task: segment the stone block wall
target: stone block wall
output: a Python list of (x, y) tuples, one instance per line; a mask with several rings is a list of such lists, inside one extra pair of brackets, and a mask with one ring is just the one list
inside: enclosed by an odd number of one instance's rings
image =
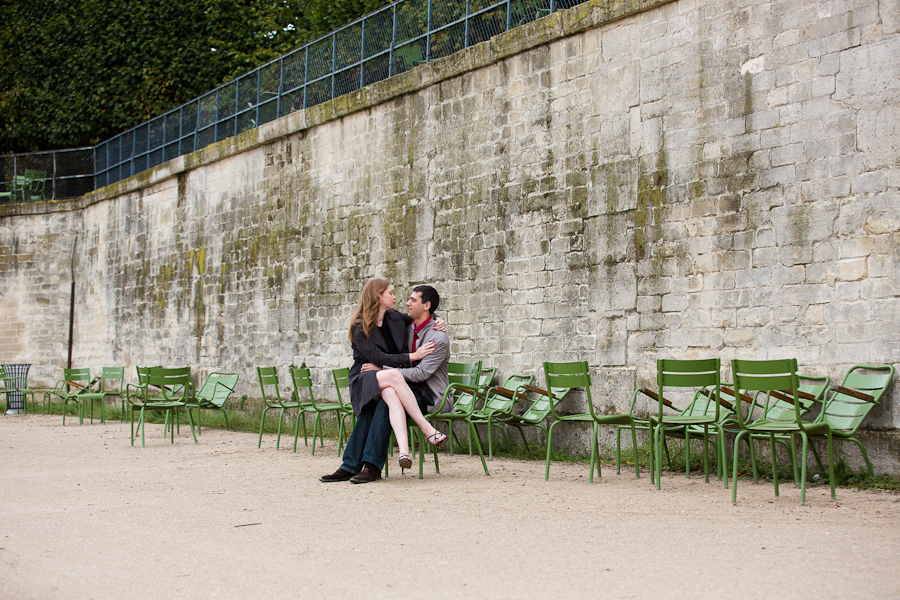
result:
[[(803, 371), (839, 379), (851, 364), (900, 362), (900, 135), (900, 2), (701, 0), (622, 2), (596, 0), (496, 37), (489, 42), (241, 135), (71, 202), (0, 207), (0, 361), (33, 361), (32, 382), (51, 384), (65, 360), (70, 252), (77, 232), (75, 358), (82, 365), (190, 364), (201, 372), (236, 369), (242, 376), (240, 393), (256, 394), (255, 365), (305, 363), (316, 369), (322, 393), (331, 391), (327, 369), (350, 365), (347, 322), (364, 282), (375, 275), (390, 278), (402, 299), (419, 282), (431, 282), (441, 291), (455, 360), (482, 359), (503, 378), (515, 372), (537, 373), (543, 360), (587, 360), (596, 370), (594, 398), (601, 411), (626, 411), (635, 385), (653, 385), (656, 357), (798, 358)], [(900, 408), (889, 399), (868, 421), (874, 428), (900, 425)], [(567, 409), (582, 410), (585, 396), (575, 394)]]

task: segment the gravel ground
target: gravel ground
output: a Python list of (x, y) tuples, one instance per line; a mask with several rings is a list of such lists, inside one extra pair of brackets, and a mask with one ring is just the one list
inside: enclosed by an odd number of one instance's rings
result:
[(824, 485), (810, 485), (807, 506), (799, 505), (799, 489), (788, 483), (776, 499), (771, 483), (739, 482), (737, 506), (719, 482), (664, 474), (661, 492), (652, 487), (645, 471), (638, 480), (632, 471), (604, 468), (603, 477), (588, 484), (586, 465), (553, 463), (550, 482), (543, 482), (543, 463), (500, 459), (489, 462), (492, 477), (484, 476), (478, 458), (442, 453), (440, 475), (428, 461), (423, 480), (392, 467), (390, 478), (366, 485), (318, 482), (318, 477), (339, 467), (336, 442), (328, 442), (313, 455), (301, 445), (295, 455), (286, 442), (276, 451), (274, 435), (264, 436), (261, 450), (254, 434), (205, 429), (195, 446), (185, 426), (171, 445), (159, 425), (147, 426), (147, 448), (130, 446), (128, 424), (62, 425), (60, 416), (0, 416), (0, 599), (393, 598), (401, 596), (435, 598), (718, 598), (739, 590), (739, 597), (818, 598), (897, 598), (900, 593), (900, 496), (884, 492), (840, 489), (835, 502)]

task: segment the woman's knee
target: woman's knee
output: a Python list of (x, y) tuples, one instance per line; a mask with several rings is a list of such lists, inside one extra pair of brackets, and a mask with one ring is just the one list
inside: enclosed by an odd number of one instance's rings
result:
[(394, 387), (404, 382), (403, 377), (397, 369), (383, 369), (385, 370), (379, 371), (378, 378), (381, 383)]

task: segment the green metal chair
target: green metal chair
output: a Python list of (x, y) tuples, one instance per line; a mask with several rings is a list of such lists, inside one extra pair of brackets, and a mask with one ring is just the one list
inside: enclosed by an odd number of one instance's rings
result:
[[(709, 426), (715, 427), (718, 462), (724, 465), (725, 439), (723, 427), (720, 418), (720, 383), (721, 361), (716, 358), (696, 360), (657, 359), (657, 411), (651, 410), (649, 414), (651, 479), (661, 490), (662, 457), (667, 428), (685, 438), (685, 475), (690, 478), (690, 440), (692, 428), (703, 438), (705, 482), (709, 482)], [(665, 388), (691, 389), (693, 398), (687, 408), (674, 415), (666, 413), (666, 407), (674, 407), (665, 397)], [(710, 388), (714, 389), (711, 401), (702, 400), (698, 403), (697, 389)], [(727, 488), (727, 474), (724, 478)]]
[[(745, 394), (739, 394), (742, 400), (749, 405), (748, 414), (753, 415), (753, 419), (761, 418), (773, 422), (793, 423), (795, 419), (795, 412), (793, 400), (785, 391), (772, 391), (764, 394), (755, 394), (751, 399)], [(828, 376), (812, 376), (797, 373), (799, 384), (797, 392), (800, 403), (800, 413), (805, 417), (814, 405), (821, 404), (830, 380)], [(759, 475), (754, 446), (750, 441), (767, 438), (767, 434), (752, 434), (744, 439), (747, 443), (751, 459), (754, 481), (758, 483)], [(795, 482), (799, 482), (800, 478), (795, 452), (789, 450)], [(735, 423), (735, 418), (732, 414), (725, 426), (726, 433), (738, 434), (739, 427), (729, 428), (729, 424)], [(791, 435), (775, 435), (776, 441), (789, 448)], [(723, 392), (736, 393), (723, 385)]]
[(776, 460), (776, 441), (778, 436), (786, 436), (790, 439), (792, 455), (796, 454), (796, 435), (800, 435), (802, 441), (800, 486), (801, 490), (801, 504), (805, 504), (807, 469), (807, 450), (810, 435), (825, 436), (827, 445), (829, 480), (831, 488), (831, 497), (835, 498), (832, 433), (829, 424), (805, 422), (799, 394), (799, 382), (796, 359), (788, 359), (761, 361), (740, 360), (734, 359), (732, 363), (732, 371), (736, 388), (741, 392), (758, 392), (766, 394), (777, 392), (788, 397), (793, 401), (794, 417), (792, 421), (775, 421), (762, 417), (754, 419), (748, 414), (745, 419), (742, 408), (734, 412), (740, 429), (734, 441), (732, 501), (737, 502), (737, 459), (741, 437), (764, 435), (769, 438), (772, 464), (772, 473), (775, 495), (779, 497), (779, 485)]
[(25, 169), (23, 180), (24, 199), (30, 201), (36, 201), (45, 199), (46, 180), (47, 174), (45, 170), (37, 170)]
[(60, 396), (63, 406), (63, 425), (65, 425), (68, 404), (76, 404), (79, 424), (83, 424), (84, 412), (84, 403), (90, 402), (90, 413), (91, 424), (93, 421), (93, 408), (94, 402), (99, 402), (101, 406), (101, 423), (105, 422), (105, 414), (103, 408), (103, 400), (104, 396), (102, 392), (91, 392), (92, 388), (101, 379), (98, 377), (91, 379), (90, 368), (82, 368), (78, 369), (64, 369), (64, 380), (66, 393)]
[(18, 182), (16, 177), (11, 181), (5, 182), (1, 188), (0, 186), (0, 203), (12, 202), (17, 200), (18, 190)]
[[(440, 402), (433, 412), (424, 417), (432, 423), (445, 422), (452, 428), (453, 421), (466, 421), (470, 430), (470, 436), (474, 427), (467, 420), (469, 412), (450, 412), (459, 410), (455, 402), (467, 394), (477, 393), (478, 380), (481, 373), (481, 361), (467, 363), (460, 363), (452, 362), (448, 363), (448, 376), (449, 384), (444, 393)], [(424, 461), (426, 454), (426, 438), (419, 428), (415, 426), (420, 444), (418, 456), (419, 464), (419, 479), (423, 478)], [(483, 453), (477, 433), (474, 437), (476, 441), (476, 446), (486, 475), (490, 475)], [(435, 465), (435, 472), (439, 474), (439, 465), (437, 451), (437, 447), (431, 447)], [(414, 422), (408, 418), (408, 425), (413, 426)]]
[[(683, 416), (700, 415), (707, 414), (715, 419), (715, 386), (708, 386), (696, 391), (689, 402), (682, 407), (675, 406), (668, 398), (662, 397), (662, 404), (673, 413)], [(667, 426), (663, 439), (663, 452), (669, 468), (673, 467), (666, 440), (667, 436), (678, 439), (689, 439), (691, 435), (703, 437), (703, 425)], [(650, 409), (651, 413), (656, 407), (652, 405), (660, 402), (660, 394), (648, 388), (644, 387), (636, 389), (632, 396), (629, 412), (635, 420), (635, 429), (642, 430), (650, 431), (649, 417), (643, 418), (633, 416), (638, 396), (645, 396), (652, 401)], [(726, 395), (726, 390), (720, 387), (719, 402), (720, 406), (718, 420), (723, 427), (731, 415), (732, 404), (722, 397)], [(717, 476), (727, 485), (727, 455), (717, 451)], [(690, 465), (691, 447), (689, 443), (685, 445), (686, 463)], [(654, 464), (651, 464), (651, 482), (655, 481)], [(623, 426), (617, 427), (617, 444)], [(719, 429), (717, 428), (710, 435), (719, 436)], [(704, 446), (704, 452), (709, 451)]]
[[(477, 425), (487, 425), (487, 431), (489, 451), (489, 458), (493, 460), (493, 429), (495, 424), (499, 425), (504, 419), (513, 417), (513, 412), (518, 400), (528, 400), (526, 385), (533, 383), (534, 375), (513, 374), (500, 386), (489, 387), (483, 391), (481, 395), (484, 399), (482, 407), (474, 410), (469, 418), (469, 422), (476, 426), (475, 432), (477, 433)], [(504, 433), (504, 438), (508, 445), (508, 437), (506, 430), (498, 427)]]
[(228, 372), (212, 372), (207, 377), (201, 388), (186, 399), (186, 408), (189, 413), (193, 410), (197, 411), (197, 433), (202, 435), (201, 420), (201, 410), (217, 410), (223, 413), (227, 431), (229, 427), (227, 413), (223, 407), (225, 403), (234, 391), (239, 378), (238, 373)]
[(108, 398), (119, 398), (121, 405), (121, 420), (123, 423), (126, 419), (124, 388), (124, 367), (103, 367), (101, 373), (101, 385), (100, 390), (104, 395), (104, 406)]
[[(460, 408), (456, 410), (469, 411), (477, 410), (478, 403), (483, 397), (483, 392), (490, 384), (496, 372), (496, 368), (482, 368), (478, 378), (476, 390), (474, 393), (465, 392), (461, 392), (456, 399), (455, 406)], [(455, 450), (454, 439), (461, 444), (461, 440), (456, 435), (452, 427), (448, 433), (450, 437), (449, 442), (449, 452), (452, 456)], [(472, 446), (470, 436), (467, 441), (470, 456), (472, 453)]]
[(551, 414), (551, 394), (558, 404), (569, 392), (572, 388), (556, 388), (548, 391), (526, 383), (524, 387), (525, 392), (520, 392), (524, 397), (520, 396), (519, 399), (530, 403), (522, 414), (512, 413), (495, 415), (495, 421), (511, 427), (515, 427), (519, 432), (527, 451), (528, 443), (522, 427), (536, 427), (543, 431), (546, 439), (548, 430), (544, 424)]
[(262, 434), (266, 415), (270, 410), (279, 410), (279, 416), (276, 449), (280, 449), (280, 439), (285, 410), (298, 409), (297, 421), (303, 419), (304, 435), (306, 440), (305, 416), (300, 402), (293, 399), (286, 400), (282, 398), (279, 388), (279, 381), (276, 367), (256, 367), (263, 401), (265, 406), (261, 417), (260, 432), (258, 447), (261, 447)]
[[(599, 414), (595, 411), (591, 395), (591, 381), (588, 362), (584, 361), (561, 363), (544, 362), (545, 383), (550, 391), (550, 413), (554, 420), (547, 429), (547, 456), (545, 474), (545, 481), (549, 481), (549, 474), (552, 445), (552, 433), (556, 426), (563, 423), (590, 423), (592, 428), (592, 446), (589, 481), (592, 482), (595, 466), (598, 476), (602, 476), (599, 455), (599, 428), (600, 424), (617, 425), (629, 425), (632, 431), (633, 447), (637, 447), (634, 421), (630, 414)], [(559, 402), (553, 393), (553, 388), (584, 388), (589, 412), (574, 414), (560, 414), (557, 409)], [(616, 456), (616, 470), (620, 473), (621, 448), (617, 441)], [(636, 476), (639, 477), (639, 464), (635, 461)]]
[[(141, 431), (142, 447), (145, 447), (145, 412), (150, 411), (161, 411), (166, 413), (165, 421), (166, 427), (171, 436), (171, 443), (174, 443), (175, 426), (170, 424), (177, 421), (178, 409), (184, 409), (187, 413), (194, 442), (198, 443), (191, 413), (186, 411), (187, 401), (193, 390), (190, 378), (190, 367), (175, 368), (151, 367), (146, 371), (141, 384), (128, 384), (127, 388), (132, 388), (131, 393), (125, 392), (131, 404), (131, 444), (134, 445), (134, 410), (140, 408), (138, 426)], [(159, 390), (158, 396), (154, 390)]]
[[(874, 477), (874, 469), (862, 444), (855, 436), (858, 429), (873, 408), (880, 404), (880, 400), (891, 383), (895, 368), (891, 365), (855, 365), (847, 372), (840, 385), (829, 387), (823, 409), (814, 422), (828, 425), (832, 436), (838, 439), (853, 442), (859, 447), (870, 477)], [(822, 464), (814, 445), (812, 451), (821, 470)], [(820, 439), (823, 435), (812, 433), (810, 437)]]
[[(332, 369), (333, 378), (335, 385), (340, 409), (337, 414), (339, 423), (339, 454), (342, 452), (345, 441), (356, 422), (355, 415), (352, 406), (349, 401), (349, 368)], [(349, 430), (346, 426), (346, 419), (351, 418), (351, 424)], [(342, 391), (347, 393), (347, 401), (345, 402)]]
[[(342, 403), (323, 403), (316, 400), (313, 390), (313, 385), (310, 369), (305, 367), (296, 367), (290, 366), (290, 372), (295, 394), (298, 400), (303, 397), (302, 390), (306, 392), (310, 402), (301, 402), (301, 414), (308, 413), (315, 414), (315, 419), (313, 435), (312, 455), (315, 455), (315, 440), (318, 433), (320, 440), (320, 447), (324, 447), (324, 434), (321, 420), (324, 413), (333, 412), (339, 422), (341, 418)], [(296, 450), (301, 420), (299, 417), (295, 426), (294, 453)]]

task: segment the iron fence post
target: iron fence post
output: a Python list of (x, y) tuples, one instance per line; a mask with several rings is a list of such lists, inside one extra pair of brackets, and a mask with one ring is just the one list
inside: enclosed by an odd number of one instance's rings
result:
[(304, 74), (303, 97), (303, 109), (305, 110), (307, 107), (307, 90), (308, 74), (309, 52), (309, 45), (307, 45), (305, 49), (305, 59)]
[(233, 134), (235, 137), (238, 133), (238, 116), (240, 108), (240, 97), (241, 81), (238, 77), (235, 81), (235, 88), (234, 113), (234, 117)]
[(392, 35), (389, 56), (389, 64), (388, 77), (393, 76), (395, 61), (395, 52), (397, 32), (397, 3), (392, 3)]
[(431, 35), (432, 13), (432, 0), (428, 0), (427, 11), (426, 36), (426, 45), (425, 62), (429, 62), (431, 53)]
[(219, 141), (218, 136), (219, 113), (218, 115), (219, 108), (219, 100), (221, 89), (222, 88), (216, 89), (215, 117), (213, 121), (214, 135), (214, 141)]
[(464, 27), (465, 31), (464, 38), (464, 47), (467, 48), (470, 46), (470, 22), (469, 18), (470, 14), (470, 1), (466, 0), (465, 9), (465, 14)]
[(366, 19), (364, 18), (361, 25), (361, 44), (360, 63), (359, 84), (360, 90), (364, 85), (364, 72), (365, 50), (365, 45)]
[(276, 112), (277, 118), (283, 116), (283, 114), (281, 110), (282, 98), (284, 87), (284, 61), (283, 57), (279, 59), (279, 82), (278, 89), (276, 97)]

